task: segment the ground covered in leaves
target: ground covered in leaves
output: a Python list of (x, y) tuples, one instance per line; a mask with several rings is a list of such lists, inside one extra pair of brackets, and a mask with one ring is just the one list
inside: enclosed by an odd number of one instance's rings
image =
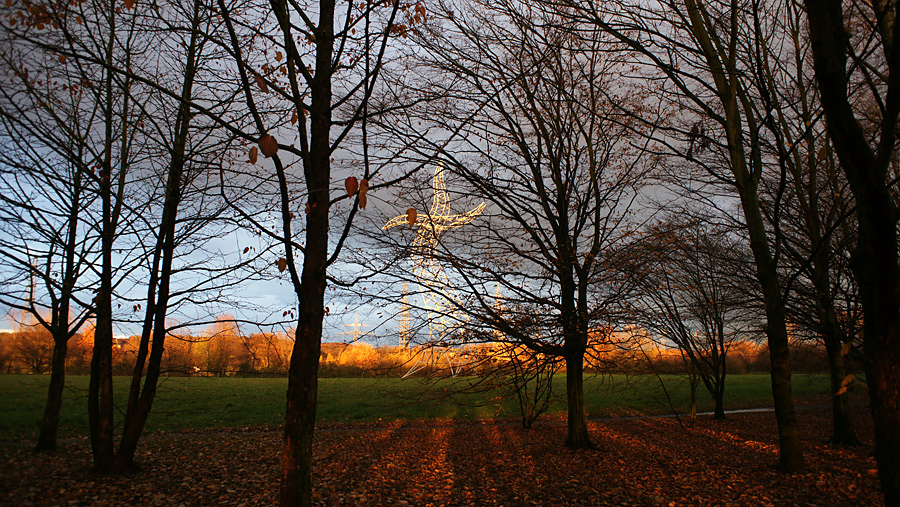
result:
[[(323, 428), (316, 434), (314, 502), (319, 505), (624, 505), (655, 506), (706, 505), (850, 506), (882, 504), (872, 454), (872, 428), (865, 409), (860, 407), (856, 423), (864, 445), (849, 449), (826, 444), (831, 425), (827, 408), (798, 412), (808, 468), (805, 473), (788, 476), (777, 472), (776, 428), (773, 413), (733, 414), (724, 422), (701, 416), (692, 427), (670, 418), (602, 420), (588, 423), (597, 450), (571, 450), (560, 445), (565, 437), (565, 420), (546, 420), (527, 431), (514, 424), (434, 422), (362, 428)], [(151, 435), (144, 439), (138, 456), (143, 472), (132, 476), (106, 478), (88, 475), (90, 449), (87, 440), (67, 440), (57, 453), (32, 453), (27, 443), (0, 443), (0, 505), (186, 506), (203, 505), (271, 505), (277, 503), (280, 450), (280, 432), (272, 430), (202, 434)]]

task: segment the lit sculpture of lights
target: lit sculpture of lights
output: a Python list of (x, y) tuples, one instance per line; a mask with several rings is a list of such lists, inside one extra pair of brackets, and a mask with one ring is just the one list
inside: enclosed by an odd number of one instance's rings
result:
[(406, 224), (418, 228), (412, 247), (412, 256), (414, 264), (414, 274), (423, 290), (424, 307), (430, 312), (429, 340), (426, 347), (431, 357), (421, 358), (404, 377), (408, 376), (418, 370), (445, 357), (450, 365), (451, 374), (455, 374), (452, 351), (442, 350), (436, 361), (434, 357), (434, 347), (446, 347), (444, 338), (452, 312), (448, 312), (451, 300), (456, 300), (456, 292), (452, 287), (448, 277), (434, 253), (441, 234), (450, 229), (458, 228), (469, 223), (482, 213), (486, 206), (484, 202), (474, 209), (462, 214), (450, 214), (449, 198), (446, 191), (443, 163), (436, 165), (432, 181), (433, 199), (430, 211), (426, 214), (417, 214), (413, 211), (393, 218), (383, 226), (383, 230)]

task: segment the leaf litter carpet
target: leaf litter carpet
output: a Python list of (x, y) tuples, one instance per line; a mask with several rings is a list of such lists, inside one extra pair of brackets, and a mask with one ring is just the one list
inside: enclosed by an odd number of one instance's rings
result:
[[(733, 414), (725, 422), (699, 416), (693, 427), (670, 418), (589, 421), (590, 434), (598, 449), (573, 450), (563, 447), (565, 420), (547, 418), (528, 431), (515, 424), (479, 422), (396, 423), (373, 427), (325, 427), (316, 433), (313, 500), (316, 505), (362, 505), (413, 506), (466, 505), (679, 506), (688, 505), (857, 506), (882, 505), (872, 452), (872, 428), (866, 407), (859, 407), (855, 425), (864, 445), (847, 448), (826, 443), (832, 426), (828, 409), (803, 410), (798, 413), (807, 466), (807, 472), (785, 476), (774, 469), (777, 458), (776, 426), (773, 413)], [(278, 429), (149, 435), (143, 440), (137, 457), (143, 472), (128, 476), (100, 477), (89, 474), (90, 446), (85, 439), (65, 440), (57, 453), (32, 453), (29, 442), (0, 442), (0, 506), (238, 506), (277, 504), (281, 436)]]

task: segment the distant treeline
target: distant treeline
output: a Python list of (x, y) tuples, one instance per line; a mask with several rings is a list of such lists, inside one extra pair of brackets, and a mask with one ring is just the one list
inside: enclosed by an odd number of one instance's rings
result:
[[(232, 333), (221, 333), (210, 336), (176, 336), (166, 342), (162, 368), (166, 376), (286, 376), (293, 343), (284, 333), (259, 333), (243, 336)], [(427, 361), (422, 349), (393, 346), (374, 346), (364, 342), (352, 343), (326, 342), (321, 345), (320, 377), (353, 377), (402, 376), (415, 364)], [(617, 348), (596, 346), (587, 354), (585, 370), (619, 373), (638, 373), (650, 371), (661, 373), (684, 373), (687, 369), (678, 349), (663, 349), (645, 344), (641, 347)], [(49, 374), (53, 344), (49, 333), (44, 330), (26, 328), (17, 332), (0, 333), (0, 373)], [(500, 348), (492, 344), (479, 344), (449, 351), (447, 356), (437, 359), (433, 368), (424, 368), (422, 375), (445, 369), (448, 359), (461, 368), (461, 373), (478, 374), (493, 370), (497, 364), (509, 360), (509, 347)], [(740, 341), (731, 345), (726, 360), (728, 374), (765, 373), (769, 371), (769, 353), (766, 345), (748, 341)], [(791, 343), (792, 371), (808, 373), (828, 372), (828, 365), (824, 348), (818, 343), (797, 340)], [(70, 374), (89, 374), (92, 343), (92, 332), (75, 335), (70, 342), (65, 371)], [(117, 340), (113, 352), (113, 369), (116, 374), (131, 375), (139, 336)]]

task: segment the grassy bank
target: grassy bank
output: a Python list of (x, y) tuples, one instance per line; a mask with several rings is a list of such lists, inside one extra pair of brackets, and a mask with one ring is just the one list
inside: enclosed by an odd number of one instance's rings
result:
[[(468, 379), (455, 379), (437, 382), (418, 379), (325, 378), (320, 380), (318, 418), (324, 424), (443, 418), (471, 419), (497, 417), (518, 417), (518, 406), (514, 397), (497, 390), (490, 390), (452, 395), (455, 387), (468, 384)], [(149, 432), (251, 427), (282, 424), (287, 380), (283, 378), (247, 378), (173, 377), (163, 379), (147, 428)], [(671, 412), (670, 404), (680, 411), (688, 410), (689, 390), (684, 377), (665, 377), (667, 397), (656, 377), (642, 376), (598, 376), (585, 379), (585, 401), (589, 417), (628, 413), (657, 414)], [(34, 438), (42, 414), (49, 376), (0, 375), (0, 440)], [(60, 436), (86, 436), (88, 423), (86, 410), (88, 377), (71, 375), (67, 380), (62, 412)], [(770, 380), (767, 375), (742, 375), (728, 377), (726, 391), (726, 409), (768, 406), (771, 402)], [(828, 394), (828, 378), (824, 375), (794, 375), (792, 392), (799, 399)], [(554, 399), (549, 413), (565, 411), (565, 377), (559, 374), (554, 382)], [(129, 377), (115, 377), (115, 394), (117, 419), (121, 419)], [(713, 406), (701, 385), (698, 392), (699, 410), (709, 410)]]

